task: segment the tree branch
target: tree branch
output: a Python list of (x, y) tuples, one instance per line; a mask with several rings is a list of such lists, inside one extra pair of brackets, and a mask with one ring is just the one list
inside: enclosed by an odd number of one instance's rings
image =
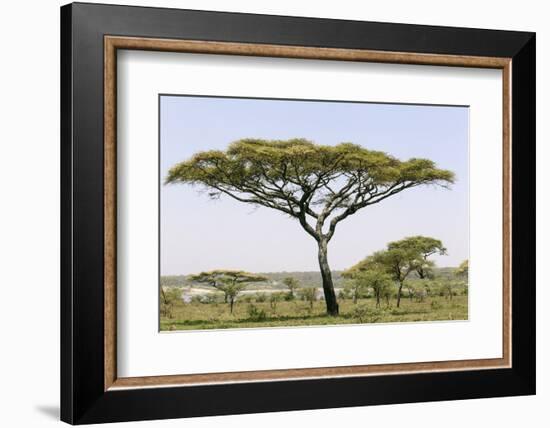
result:
[[(414, 187), (417, 183), (408, 183), (404, 184), (398, 182), (389, 187), (383, 192), (370, 196), (369, 198), (365, 199), (360, 202), (352, 204), (340, 214), (336, 216), (331, 220), (328, 231), (326, 236), (329, 241), (334, 234), (336, 227), (338, 223), (359, 210), (367, 206), (380, 202), (385, 199), (410, 187)], [(360, 195), (358, 193), (355, 199), (357, 200)]]

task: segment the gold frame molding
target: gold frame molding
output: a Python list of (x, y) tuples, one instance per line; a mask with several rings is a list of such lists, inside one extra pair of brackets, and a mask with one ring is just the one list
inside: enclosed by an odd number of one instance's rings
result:
[[(292, 46), (147, 38), (104, 36), (104, 387), (105, 391), (112, 389), (194, 385), (207, 384), (356, 376), (484, 369), (511, 368), (511, 209), (511, 181), (512, 177), (511, 150), (511, 58), (446, 55)], [(503, 358), (412, 363), (253, 371), (121, 378), (117, 377), (116, 357), (116, 224), (116, 176), (116, 123), (117, 49), (249, 56), (387, 63), (467, 67), (501, 69), (503, 85), (503, 315)]]

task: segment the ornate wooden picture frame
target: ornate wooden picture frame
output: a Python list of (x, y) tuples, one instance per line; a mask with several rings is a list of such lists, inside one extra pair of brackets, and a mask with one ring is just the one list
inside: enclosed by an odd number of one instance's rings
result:
[[(529, 33), (225, 13), (84, 4), (70, 4), (61, 9), (62, 236), (61, 351), (62, 420), (74, 424), (243, 413), (530, 394), (535, 393), (535, 195), (535, 34)], [(502, 70), (503, 217), (502, 358), (325, 367), (141, 377), (118, 377), (116, 364), (117, 344), (117, 168), (117, 50), (135, 50), (266, 57), (487, 68)]]

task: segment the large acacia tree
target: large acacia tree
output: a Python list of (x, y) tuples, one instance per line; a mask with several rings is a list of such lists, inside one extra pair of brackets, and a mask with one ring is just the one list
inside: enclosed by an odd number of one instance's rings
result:
[(166, 177), (166, 183), (185, 183), (202, 186), (208, 189), (210, 197), (215, 198), (224, 195), (241, 202), (270, 208), (281, 212), (297, 220), (303, 229), (316, 241), (318, 248), (318, 257), (328, 315), (338, 315), (339, 311), (328, 261), (328, 244), (332, 238), (339, 223), (366, 207), (380, 202), (407, 189), (430, 184), (445, 186), (453, 182), (455, 176), (451, 171), (438, 169), (432, 160), (415, 158), (405, 161), (399, 160), (383, 152), (370, 150), (355, 144), (343, 143), (333, 146), (319, 145), (304, 139), (294, 139), (283, 141), (270, 141), (258, 139), (243, 139), (233, 143), (224, 151), (217, 150), (200, 152), (189, 159), (173, 166)]

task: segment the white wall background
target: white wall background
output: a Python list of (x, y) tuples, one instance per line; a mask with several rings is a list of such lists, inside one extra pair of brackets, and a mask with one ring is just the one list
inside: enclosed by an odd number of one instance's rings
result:
[[(1, 6), (0, 20), (2, 64), (0, 68), (0, 105), (2, 121), (0, 127), (0, 327), (1, 331), (0, 374), (0, 425), (10, 427), (40, 427), (58, 425), (59, 387), (59, 48), (59, 6), (63, 3), (57, 0), (8, 2)], [(550, 162), (548, 115), (549, 111), (549, 74), (550, 28), (544, 2), (533, 0), (516, 1), (502, 0), (480, 1), (472, 0), (450, 3), (433, 0), (392, 0), (377, 2), (302, 0), (268, 0), (263, 2), (240, 0), (150, 0), (146, 1), (126, 1), (127, 4), (379, 21), (537, 31), (538, 208), (538, 263), (540, 268), (550, 254), (542, 245), (550, 239), (548, 224), (542, 220), (550, 218), (550, 169), (543, 167)], [(543, 282), (543, 273), (538, 269), (538, 396), (532, 397), (508, 398), (341, 409), (149, 422), (140, 423), (141, 426), (231, 427), (328, 426), (360, 426), (455, 427), (476, 426), (486, 423), (503, 428), (525, 425), (542, 426), (547, 418), (544, 407), (550, 402), (550, 369), (547, 364), (550, 349), (549, 314), (543, 312), (544, 304), (550, 297), (550, 292)], [(135, 423), (124, 426), (139, 426)]]

